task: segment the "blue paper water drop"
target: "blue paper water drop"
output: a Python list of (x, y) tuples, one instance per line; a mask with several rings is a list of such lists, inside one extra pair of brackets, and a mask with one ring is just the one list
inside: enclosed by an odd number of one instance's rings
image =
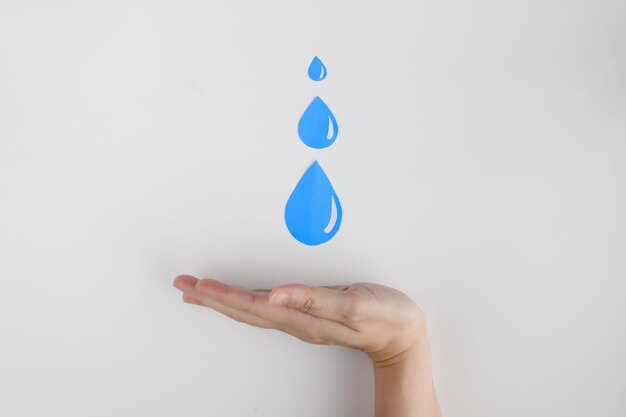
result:
[(303, 143), (310, 147), (318, 149), (325, 148), (333, 144), (337, 137), (338, 131), (338, 127), (336, 119), (328, 107), (319, 96), (314, 99), (305, 111), (300, 119), (298, 126), (298, 134)]
[(328, 178), (316, 160), (306, 171), (293, 191), (286, 204), (285, 211), (285, 220), (287, 228), (294, 238), (303, 243), (312, 246), (324, 243), (331, 239), (339, 229), (342, 218), (342, 210), (340, 202)]
[(308, 69), (308, 74), (310, 79), (316, 81), (320, 81), (325, 79), (327, 75), (327, 71), (325, 66), (321, 60), (316, 56), (315, 56), (311, 62)]

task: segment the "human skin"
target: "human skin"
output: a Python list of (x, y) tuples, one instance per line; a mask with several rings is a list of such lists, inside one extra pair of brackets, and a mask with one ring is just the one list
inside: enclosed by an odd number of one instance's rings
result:
[(182, 275), (175, 278), (173, 285), (183, 293), (182, 297), (184, 302), (213, 309), (237, 321), (261, 328), (276, 329), (294, 336), (306, 342), (317, 344), (346, 346), (363, 352), (372, 360), (375, 382), (375, 417), (441, 417), (441, 412), (433, 383), (429, 343), (424, 315), (415, 303), (405, 294), (395, 289), (375, 283), (361, 282), (348, 285), (324, 286), (308, 286), (300, 284), (288, 284), (269, 289), (248, 289), (211, 279), (198, 279), (189, 275)]

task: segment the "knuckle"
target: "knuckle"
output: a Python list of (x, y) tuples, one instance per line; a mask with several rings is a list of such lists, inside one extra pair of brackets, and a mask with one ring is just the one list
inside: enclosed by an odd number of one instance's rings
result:
[(314, 298), (310, 295), (312, 294), (307, 294), (304, 298), (300, 309), (304, 312), (309, 313), (314, 311), (316, 302), (315, 304)]
[(249, 293), (247, 297), (248, 298), (248, 302), (249, 304), (253, 304), (256, 303), (257, 299), (258, 299), (258, 295), (254, 293)]
[(255, 303), (258, 301), (258, 295), (251, 293), (252, 294), (247, 294), (245, 301), (241, 309), (245, 312), (250, 312)]
[(221, 288), (221, 291), (214, 292), (211, 296), (216, 299), (219, 300), (227, 299), (231, 294), (232, 291), (227, 284)]
[(355, 293), (351, 293), (351, 295), (347, 297), (345, 301), (343, 314), (344, 318), (352, 320), (358, 320), (362, 317), (364, 308), (362, 301), (359, 296)]

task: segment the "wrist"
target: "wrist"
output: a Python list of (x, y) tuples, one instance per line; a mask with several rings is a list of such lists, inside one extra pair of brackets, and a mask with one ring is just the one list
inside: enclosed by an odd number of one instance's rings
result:
[(425, 417), (440, 416), (439, 408), (434, 389), (430, 351), (428, 340), (424, 337), (419, 339), (410, 347), (385, 361), (373, 362), (375, 381), (375, 417)]
[(424, 335), (416, 338), (410, 345), (396, 353), (386, 355), (382, 354), (378, 355), (369, 355), (375, 370), (390, 369), (398, 369), (407, 366), (413, 367), (418, 363), (423, 362), (426, 360), (430, 361), (430, 351), (427, 337), (424, 333)]
[(375, 369), (388, 367), (402, 364), (406, 362), (413, 362), (425, 353), (429, 356), (429, 346), (427, 333), (425, 323), (419, 323), (419, 326), (413, 326), (408, 330), (398, 333), (398, 337), (383, 348), (379, 350), (367, 353)]

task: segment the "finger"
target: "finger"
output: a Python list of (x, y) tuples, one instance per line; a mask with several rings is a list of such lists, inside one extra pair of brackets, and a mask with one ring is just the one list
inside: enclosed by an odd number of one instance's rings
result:
[(185, 293), (183, 293), (182, 298), (184, 303), (192, 304), (196, 305), (203, 306), (201, 302)]
[(299, 339), (310, 343), (328, 345), (339, 345), (353, 347), (359, 346), (359, 334), (353, 329), (341, 323), (320, 318), (295, 310), (296, 312), (301, 314), (301, 318), (297, 321), (302, 323), (296, 326), (288, 326), (278, 329)]
[(231, 318), (236, 321), (245, 323), (256, 327), (265, 328), (274, 328), (272, 323), (252, 313), (239, 310), (223, 304), (215, 299), (204, 294), (196, 290), (195, 285), (200, 281), (196, 278), (188, 275), (184, 275), (176, 278), (174, 282), (174, 286), (184, 292), (183, 297), (183, 301), (192, 304), (201, 305), (210, 308)]
[(198, 280), (198, 279), (190, 275), (180, 275), (175, 278), (173, 282), (173, 286), (181, 291), (185, 291), (185, 289), (194, 287)]
[(248, 324), (256, 327), (268, 329), (275, 328), (275, 325), (271, 322), (253, 313), (240, 310), (221, 303), (214, 299), (195, 290), (190, 293), (192, 298), (196, 299), (204, 306), (212, 309), (236, 321)]
[(320, 287), (326, 288), (338, 290), (345, 290), (349, 289), (350, 285), (333, 285), (329, 286), (322, 286)]
[(269, 305), (269, 294), (251, 291), (241, 287), (225, 284), (213, 279), (198, 280), (194, 289), (216, 300), (224, 305), (250, 314), (254, 314), (272, 323), (273, 327), (313, 343), (325, 343), (346, 344), (352, 341), (355, 334), (354, 330), (340, 323), (311, 315), (299, 310), (287, 306)]
[(350, 291), (341, 291), (345, 286), (335, 286), (337, 289), (326, 287), (315, 287), (298, 284), (288, 284), (273, 289), (269, 298), (269, 304), (274, 305), (282, 305), (294, 308), (317, 317), (340, 322), (344, 322), (350, 320), (356, 313), (359, 306), (356, 298), (357, 294)]
[(279, 322), (278, 318), (285, 313), (285, 309), (279, 309), (274, 306), (270, 306), (268, 302), (269, 298), (269, 291), (254, 291), (233, 285), (228, 285), (213, 279), (203, 279), (197, 281), (194, 286), (194, 290), (224, 305), (247, 313), (251, 313), (270, 321), (275, 320)]

